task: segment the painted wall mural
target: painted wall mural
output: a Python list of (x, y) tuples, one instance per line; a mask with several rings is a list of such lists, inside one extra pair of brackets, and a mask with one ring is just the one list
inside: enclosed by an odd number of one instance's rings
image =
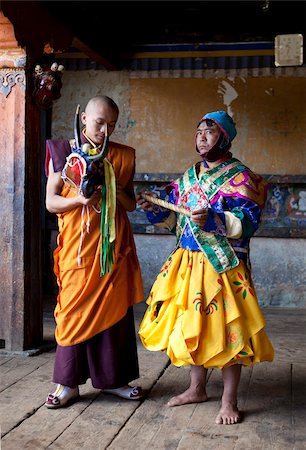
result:
[(271, 229), (275, 230), (283, 228), (288, 230), (290, 236), (302, 237), (306, 237), (306, 184), (300, 184), (293, 185), (287, 184), (272, 184), (268, 192), (268, 196), (262, 220), (262, 224), (263, 228), (268, 230)]
[[(286, 177), (287, 184), (282, 182), (286, 180), (283, 180), (278, 176), (278, 181), (270, 182), (265, 209), (263, 211), (260, 228), (255, 235), (263, 237), (306, 237), (306, 177)], [(135, 233), (160, 234), (169, 234), (168, 230), (152, 226), (142, 211), (138, 206), (134, 212), (129, 214), (133, 229)], [(154, 182), (149, 174), (144, 175), (138, 174), (137, 180), (134, 183), (136, 192), (146, 190), (155, 192), (159, 198), (163, 198), (163, 188), (167, 183), (160, 181)], [(172, 180), (173, 174), (164, 175), (165, 179)]]

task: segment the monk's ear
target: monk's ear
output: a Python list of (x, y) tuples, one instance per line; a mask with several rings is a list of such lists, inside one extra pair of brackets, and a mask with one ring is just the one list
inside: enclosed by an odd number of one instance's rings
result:
[(83, 112), (81, 114), (81, 120), (83, 125), (86, 125), (86, 114), (87, 113)]

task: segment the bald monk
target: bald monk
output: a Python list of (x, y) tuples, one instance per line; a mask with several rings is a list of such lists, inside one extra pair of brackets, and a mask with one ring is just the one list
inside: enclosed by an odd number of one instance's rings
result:
[[(56, 322), (55, 336), (57, 344), (53, 376), (53, 381), (56, 385), (55, 391), (47, 396), (45, 406), (50, 409), (60, 408), (67, 405), (79, 397), (79, 386), (91, 378), (93, 387), (126, 399), (139, 400), (143, 394), (141, 387), (128, 384), (139, 377), (139, 370), (133, 312), (133, 305), (143, 300), (143, 288), (141, 274), (133, 236), (127, 212), (134, 210), (136, 205), (133, 187), (133, 179), (135, 171), (135, 150), (130, 147), (110, 141), (107, 157), (103, 164), (108, 171), (108, 180), (113, 187), (113, 200), (108, 197), (112, 204), (107, 205), (106, 212), (113, 210), (113, 217), (106, 221), (107, 227), (111, 220), (113, 224), (112, 235), (111, 260), (107, 270), (101, 271), (101, 251), (103, 254), (103, 228), (101, 228), (101, 211), (104, 205), (100, 187), (87, 199), (80, 190), (73, 189), (62, 174), (68, 156), (75, 151), (75, 141), (63, 140), (48, 140), (46, 147), (46, 172), (47, 176), (46, 199), (46, 207), (49, 212), (57, 214), (59, 231), (58, 238), (58, 246), (54, 253), (54, 271), (57, 278), (59, 289), (54, 315)], [(114, 131), (119, 113), (118, 105), (108, 96), (97, 96), (90, 100), (81, 116), (83, 127), (81, 134), (82, 148), (89, 149), (90, 154), (100, 154), (106, 135), (110, 136)]]

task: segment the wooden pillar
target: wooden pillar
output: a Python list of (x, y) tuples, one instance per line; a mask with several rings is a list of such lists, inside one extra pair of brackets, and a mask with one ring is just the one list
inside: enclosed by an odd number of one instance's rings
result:
[(0, 10), (0, 114), (1, 118), (0, 137), (0, 224), (2, 237), (0, 241), (0, 275), (1, 279), (0, 300), (1, 313), (0, 330), (0, 346), (7, 351), (21, 351), (37, 347), (42, 343), (42, 310), (41, 287), (40, 214), (41, 161), (40, 136), (40, 112), (31, 99), (31, 71), (27, 70), (29, 58), (24, 49), (19, 46), (16, 40), (13, 26)]

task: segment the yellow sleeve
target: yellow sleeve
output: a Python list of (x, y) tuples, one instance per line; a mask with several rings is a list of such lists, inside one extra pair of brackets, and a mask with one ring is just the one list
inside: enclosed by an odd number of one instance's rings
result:
[(233, 239), (239, 239), (242, 235), (242, 224), (239, 218), (237, 217), (232, 213), (227, 211), (228, 212), (224, 212), (226, 223), (226, 237)]

